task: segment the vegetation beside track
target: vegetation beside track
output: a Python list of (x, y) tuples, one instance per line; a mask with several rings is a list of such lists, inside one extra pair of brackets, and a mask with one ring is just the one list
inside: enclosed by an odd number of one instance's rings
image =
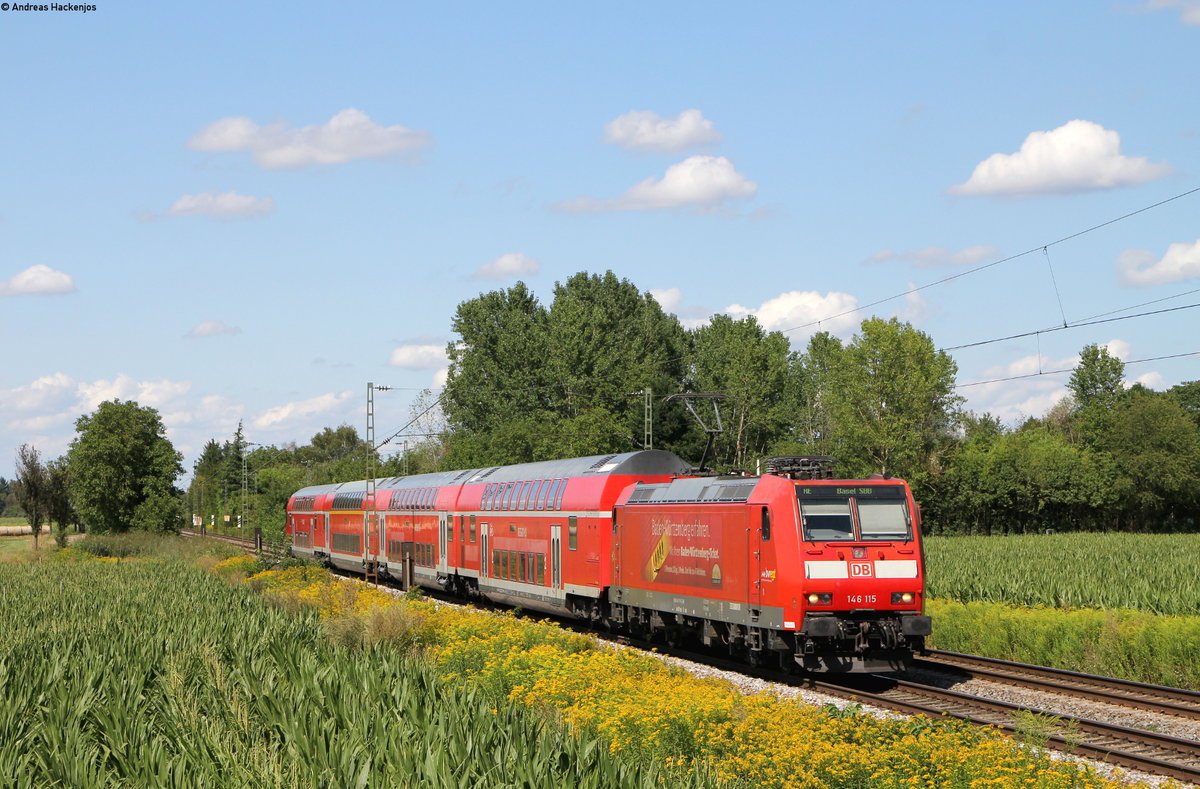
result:
[(1160, 616), (1142, 611), (1022, 607), (997, 603), (930, 600), (926, 611), (934, 617), (934, 634), (928, 645), (941, 649), (1158, 684), (1200, 690), (1200, 616)]
[(629, 766), (586, 738), (565, 738), (536, 711), (516, 705), (496, 705), (483, 688), (445, 684), (420, 660), (392, 648), (345, 648), (326, 638), (315, 611), (271, 606), (243, 586), (227, 585), (189, 562), (108, 557), (109, 561), (51, 561), (0, 565), (6, 625), (0, 632), (0, 678), (6, 690), (0, 706), (0, 776), (13, 787), (208, 786), (317, 787), (411, 786), (641, 787), (658, 785), (654, 770)]
[(806, 706), (764, 695), (745, 697), (724, 682), (698, 679), (643, 653), (611, 648), (548, 624), (412, 599), (400, 600), (358, 582), (342, 580), (310, 566), (259, 572), (248, 556), (223, 561), (214, 571), (258, 589), (287, 609), (317, 608), (335, 642), (370, 651), (382, 649), (423, 656), (448, 686), (479, 689), (496, 707), (525, 706), (555, 720), (586, 741), (598, 738), (628, 766), (666, 765), (676, 781), (708, 774), (721, 787), (1116, 787), (1083, 767), (1057, 762), (991, 732), (954, 721), (921, 719), (882, 720), (856, 711)]
[(1200, 553), (1200, 534), (1075, 533), (1001, 536), (927, 537), (925, 548), (930, 613), (936, 621), (931, 644), (938, 648), (1159, 684), (1200, 689), (1200, 582), (1196, 573), (1194, 557)]

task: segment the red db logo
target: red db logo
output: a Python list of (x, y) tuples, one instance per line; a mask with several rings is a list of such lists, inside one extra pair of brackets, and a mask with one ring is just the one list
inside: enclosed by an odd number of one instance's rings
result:
[(849, 562), (850, 576), (856, 578), (868, 578), (873, 576), (873, 566), (871, 562)]

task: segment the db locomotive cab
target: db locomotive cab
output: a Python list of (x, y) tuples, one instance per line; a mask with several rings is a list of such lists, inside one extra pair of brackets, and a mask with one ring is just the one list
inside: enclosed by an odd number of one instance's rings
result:
[(923, 564), (920, 546), (918, 511), (907, 486), (901, 481), (880, 479), (863, 481), (803, 480), (795, 483), (796, 502), (800, 518), (803, 577), (803, 616), (796, 662), (809, 669), (840, 671), (902, 670), (911, 659), (912, 652), (924, 649), (924, 637), (931, 633), (931, 619), (923, 614)]

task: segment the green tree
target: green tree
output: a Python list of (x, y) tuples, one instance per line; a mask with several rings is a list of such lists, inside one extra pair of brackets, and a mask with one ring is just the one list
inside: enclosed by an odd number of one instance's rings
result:
[(859, 332), (841, 352), (831, 354), (825, 397), (843, 463), (839, 473), (862, 477), (874, 473), (902, 477), (916, 485), (928, 484), (931, 476), (939, 473), (957, 423), (960, 398), (955, 393), (956, 364), (947, 353), (936, 350), (929, 336), (896, 319), (864, 319)]
[(844, 349), (840, 340), (827, 332), (818, 332), (811, 337), (805, 351), (792, 357), (791, 364), (789, 402), (792, 416), (786, 440), (777, 446), (778, 454), (818, 454), (839, 457), (843, 455), (834, 423), (834, 373), (840, 366)]
[[(550, 456), (581, 455), (628, 451), (642, 446), (644, 421), (643, 400), (636, 395), (647, 388), (660, 395), (678, 391), (685, 370), (688, 344), (685, 332), (675, 317), (667, 314), (650, 294), (640, 292), (634, 284), (607, 271), (602, 276), (580, 272), (555, 287), (555, 296), (547, 317), (547, 377), (555, 384), (553, 410), (559, 419), (560, 450)], [(655, 428), (655, 446), (671, 448), (684, 439), (689, 425), (682, 417), (680, 404), (657, 408)]]
[(12, 482), (0, 475), (0, 516), (4, 516), (6, 509), (7, 501), (12, 489)]
[(791, 356), (788, 340), (779, 332), (765, 332), (752, 315), (737, 321), (728, 315), (718, 314), (706, 325), (692, 332), (693, 347), (690, 383), (693, 391), (720, 393), (727, 397), (721, 404), (724, 432), (716, 441), (715, 462), (742, 468), (753, 468), (754, 460), (765, 454), (769, 447), (780, 440), (787, 420), (786, 410)]
[(170, 443), (157, 410), (133, 402), (113, 400), (102, 403), (94, 413), (80, 417), (76, 423), (77, 434), (68, 452), (70, 493), (82, 522), (91, 530), (102, 532), (123, 532), (132, 527), (165, 530), (178, 528), (179, 500), (173, 482), (184, 471), (180, 465), (181, 456)]
[(1035, 422), (1013, 433), (996, 433), (988, 426), (968, 439), (940, 481), (939, 493), (927, 509), (927, 523), (935, 533), (1021, 533), (1046, 529), (1067, 530), (1094, 527), (1117, 498), (1111, 483), (1112, 466), (1110, 457), (1070, 443), (1062, 435)]
[(54, 532), (55, 540), (59, 547), (67, 547), (67, 529), (78, 520), (70, 499), (69, 488), (69, 466), (67, 458), (63, 456), (47, 463), (45, 467), (46, 475), (46, 490), (45, 503), (47, 520), (55, 524)]
[(1122, 382), (1124, 371), (1124, 363), (1110, 354), (1107, 348), (1090, 343), (1081, 350), (1079, 362), (1075, 368), (1068, 383), (1075, 402), (1082, 411), (1094, 406), (1110, 407), (1125, 389)]
[(443, 400), (443, 406), (450, 433), (486, 433), (518, 414), (530, 415), (545, 409), (548, 399), (544, 369), (546, 346), (546, 311), (523, 283), (519, 282), (508, 290), (490, 292), (459, 304), (452, 322), (452, 329), (460, 338), (447, 346), (449, 365)]
[(1111, 484), (1119, 497), (1118, 526), (1126, 529), (1152, 531), (1185, 526), (1199, 515), (1200, 467), (1200, 430), (1184, 408), (1175, 398), (1136, 385), (1121, 396), (1111, 407), (1093, 410), (1086, 421), (1085, 440), (1088, 445), (1111, 458), (1115, 471)]
[[(648, 388), (658, 395), (679, 391), (687, 350), (687, 338), (676, 318), (667, 315), (650, 295), (640, 293), (634, 285), (608, 272), (602, 276), (579, 273), (555, 287), (554, 301), (547, 311), (521, 282), (506, 291), (489, 292), (459, 305), (452, 324), (460, 339), (447, 347), (450, 364), (442, 405), (446, 421), (444, 467), (478, 466), (628, 450), (642, 445), (644, 404), (636, 394)], [(690, 428), (679, 406), (673, 405), (655, 412), (655, 445), (669, 447), (688, 438)]]
[(23, 444), (17, 449), (17, 472), (14, 489), (17, 500), (23, 510), (32, 530), (35, 550), (38, 546), (39, 533), (47, 515), (47, 470), (41, 461), (39, 451), (33, 445)]
[(1174, 398), (1200, 427), (1200, 380), (1196, 381), (1185, 382), (1175, 386), (1168, 390), (1168, 394)]

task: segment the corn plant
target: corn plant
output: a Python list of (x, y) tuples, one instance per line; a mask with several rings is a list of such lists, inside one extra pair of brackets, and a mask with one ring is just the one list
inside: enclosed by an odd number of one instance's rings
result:
[(536, 710), (496, 703), (480, 691), (448, 685), (411, 657), (383, 648), (341, 649), (327, 640), (314, 614), (295, 614), (265, 603), (244, 586), (234, 587), (183, 563), (139, 561), (0, 565), (0, 607), (7, 615), (0, 642), (0, 785), (16, 787), (414, 787), (645, 787), (661, 785), (656, 769), (622, 764), (593, 738), (567, 736)]

